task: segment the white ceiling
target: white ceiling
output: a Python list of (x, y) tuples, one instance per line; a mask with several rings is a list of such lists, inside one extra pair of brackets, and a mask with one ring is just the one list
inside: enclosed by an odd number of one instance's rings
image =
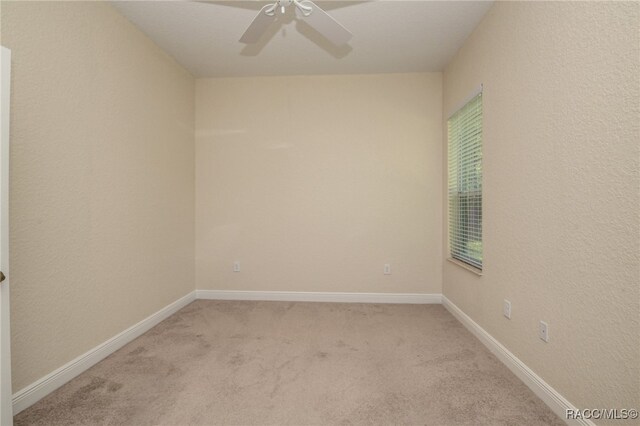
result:
[(263, 5), (270, 2), (254, 1), (114, 1), (115, 7), (196, 77), (275, 75), (375, 73), (441, 71), (446, 65), (492, 5), (492, 1), (316, 1), (319, 5), (355, 35), (348, 45), (339, 48), (332, 45), (306, 24), (296, 20), (292, 8), (285, 17), (272, 25), (260, 42), (254, 45), (241, 44), (238, 40)]

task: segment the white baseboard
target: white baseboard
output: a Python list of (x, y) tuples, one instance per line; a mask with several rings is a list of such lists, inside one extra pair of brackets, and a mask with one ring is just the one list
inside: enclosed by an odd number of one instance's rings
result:
[(16, 415), (91, 367), (126, 344), (130, 342), (196, 299), (195, 292), (191, 292), (155, 313), (87, 352), (17, 392), (12, 396), (13, 414)]
[(472, 333), (504, 364), (547, 405), (551, 408), (552, 411), (569, 424), (574, 425), (596, 426), (593, 422), (587, 419), (569, 420), (566, 419), (566, 410), (577, 410), (575, 406), (568, 401), (559, 393), (534, 372), (525, 364), (479, 325), (474, 321), (444, 295), (442, 295), (442, 302), (443, 306)]
[(403, 304), (438, 304), (442, 303), (442, 294), (436, 294), (388, 293), (356, 293), (334, 292), (293, 292), (271, 291), (239, 291), (217, 290), (196, 290), (196, 297), (199, 299), (222, 300), (279, 301), (314, 302), (366, 303)]

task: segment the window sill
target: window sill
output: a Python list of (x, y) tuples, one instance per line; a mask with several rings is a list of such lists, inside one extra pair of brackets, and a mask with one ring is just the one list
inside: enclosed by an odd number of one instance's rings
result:
[(447, 258), (447, 262), (448, 261), (479, 276), (483, 276), (482, 270), (479, 269), (465, 263), (453, 258)]

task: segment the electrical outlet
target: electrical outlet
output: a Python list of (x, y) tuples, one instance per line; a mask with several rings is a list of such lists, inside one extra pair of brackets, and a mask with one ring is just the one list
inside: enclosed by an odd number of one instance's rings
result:
[(239, 261), (235, 261), (233, 264), (233, 272), (240, 272), (240, 263)]
[(506, 318), (511, 319), (511, 302), (505, 299), (503, 302), (503, 314)]
[(389, 264), (385, 264), (384, 267), (384, 274), (386, 275), (390, 275), (391, 273), (391, 265)]
[(548, 342), (549, 340), (549, 334), (548, 325), (545, 321), (540, 321), (539, 324), (538, 332), (539, 336), (543, 341)]

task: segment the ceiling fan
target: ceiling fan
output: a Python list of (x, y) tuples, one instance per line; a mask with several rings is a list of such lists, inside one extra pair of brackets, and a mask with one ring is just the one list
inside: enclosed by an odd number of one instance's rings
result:
[(266, 31), (271, 24), (278, 19), (278, 11), (281, 15), (285, 15), (288, 7), (294, 5), (296, 16), (308, 24), (335, 45), (340, 46), (346, 44), (354, 35), (323, 10), (310, 0), (276, 0), (275, 3), (266, 5), (262, 8), (240, 39), (240, 42), (250, 44), (256, 43)]

